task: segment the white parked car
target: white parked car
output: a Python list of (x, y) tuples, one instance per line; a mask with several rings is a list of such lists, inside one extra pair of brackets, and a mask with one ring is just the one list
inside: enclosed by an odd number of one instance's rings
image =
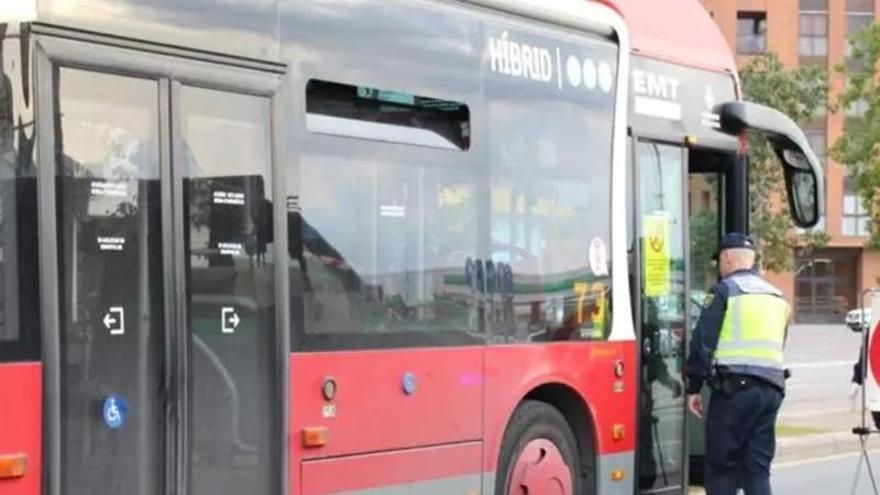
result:
[(854, 332), (861, 332), (864, 327), (871, 323), (872, 315), (872, 308), (865, 308), (864, 310), (860, 309), (855, 309), (850, 311), (846, 314), (845, 321), (846, 325)]

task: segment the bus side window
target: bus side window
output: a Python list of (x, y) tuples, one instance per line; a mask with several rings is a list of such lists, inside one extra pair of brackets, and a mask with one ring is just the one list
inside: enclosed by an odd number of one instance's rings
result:
[[(381, 88), (311, 79), (305, 87), (307, 140), (301, 152), (298, 174), (290, 175), (287, 215), (291, 294), (292, 340), (294, 351), (313, 351), (483, 344), (486, 329), (478, 301), (500, 286), (507, 269), (477, 252), (479, 207), (478, 178), (470, 164), (470, 108), (463, 102), (405, 92), (402, 88)], [(469, 284), (466, 272), (466, 262), (481, 269), (483, 284)]]
[[(532, 85), (501, 75), (493, 75), (486, 80), (486, 96), (489, 126), (488, 203), (488, 235), (494, 261), (509, 264), (514, 275), (514, 295), (511, 321), (502, 320), (491, 328), (499, 341), (530, 342), (600, 340), (607, 338), (611, 330), (611, 154), (614, 93), (595, 87)], [(610, 68), (614, 59), (613, 48), (584, 45), (566, 48)]]

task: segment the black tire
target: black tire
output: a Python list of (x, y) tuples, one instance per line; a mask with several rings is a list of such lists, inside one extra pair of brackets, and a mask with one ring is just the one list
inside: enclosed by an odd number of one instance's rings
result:
[(581, 465), (575, 437), (564, 416), (555, 408), (544, 402), (532, 400), (525, 400), (515, 410), (507, 426), (500, 450), (497, 472), (495, 495), (508, 495), (511, 472), (523, 448), (532, 440), (545, 439), (553, 443), (560, 452), (572, 475), (572, 485), (574, 494), (582, 494)]

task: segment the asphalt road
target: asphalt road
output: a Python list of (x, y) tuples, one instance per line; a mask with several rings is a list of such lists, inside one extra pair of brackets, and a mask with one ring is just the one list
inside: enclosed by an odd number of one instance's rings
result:
[[(865, 464), (859, 453), (818, 458), (790, 463), (774, 465), (771, 477), (773, 495), (877, 495), (874, 490)], [(880, 487), (880, 453), (875, 452), (870, 454), (871, 464), (878, 487)], [(689, 493), (693, 495), (705, 495), (703, 488), (692, 488)]]
[(849, 396), (852, 367), (859, 355), (861, 334), (852, 332), (842, 324), (836, 325), (796, 325), (791, 327), (786, 352), (786, 361), (793, 374), (787, 384), (787, 392), (781, 413), (782, 418), (826, 413), (833, 411), (849, 411), (852, 405)]
[[(828, 458), (817, 459), (775, 466), (772, 475), (773, 495), (847, 495), (851, 494), (860, 495), (875, 495), (865, 465), (858, 453)], [(875, 477), (880, 485), (880, 453), (873, 453), (870, 458)], [(854, 481), (856, 485), (856, 491), (852, 492)]]

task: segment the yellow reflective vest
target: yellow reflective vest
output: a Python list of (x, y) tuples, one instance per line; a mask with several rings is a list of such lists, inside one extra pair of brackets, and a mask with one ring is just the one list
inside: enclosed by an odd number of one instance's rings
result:
[(728, 286), (729, 292), (726, 309), (718, 342), (714, 355), (716, 365), (726, 367), (734, 371), (738, 368), (755, 366), (777, 370), (783, 370), (783, 353), (790, 310), (789, 306), (779, 290), (753, 273), (738, 273), (722, 281)]

